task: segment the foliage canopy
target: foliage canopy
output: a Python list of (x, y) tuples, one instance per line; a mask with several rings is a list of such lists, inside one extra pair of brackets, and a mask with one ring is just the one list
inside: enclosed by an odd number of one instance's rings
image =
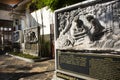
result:
[[(32, 2), (30, 6), (31, 8), (31, 6), (34, 8), (40, 9), (46, 6), (48, 6), (48, 8), (49, 8), (53, 11), (60, 8), (70, 5), (80, 2), (84, 1), (86, 0), (32, 0)], [(33, 6), (34, 6), (35, 7), (33, 7)]]

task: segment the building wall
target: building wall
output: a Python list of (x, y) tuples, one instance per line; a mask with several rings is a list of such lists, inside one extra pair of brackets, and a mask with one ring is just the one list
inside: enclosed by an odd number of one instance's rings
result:
[(22, 30), (28, 29), (32, 27), (41, 26), (42, 26), (42, 19), (41, 14), (43, 16), (43, 20), (44, 34), (50, 34), (50, 24), (54, 24), (53, 16), (53, 12), (52, 12), (48, 9), (46, 8), (48, 7), (44, 7), (44, 8), (38, 10), (31, 13), (29, 13), (29, 10), (26, 10), (25, 16), (23, 18), (22, 16), (21, 23)]
[[(44, 30), (44, 34), (50, 34), (50, 24), (53, 24), (53, 12), (52, 12), (48, 9), (46, 8), (48, 7), (44, 7), (44, 8), (38, 10), (32, 13), (31, 14), (32, 18), (37, 22), (40, 24), (38, 25), (42, 25), (42, 19), (41, 14), (43, 17), (43, 22)], [(34, 21), (32, 25), (36, 24), (34, 23)]]
[(12, 20), (12, 16), (10, 16), (10, 11), (8, 11), (0, 10), (0, 19), (7, 20)]

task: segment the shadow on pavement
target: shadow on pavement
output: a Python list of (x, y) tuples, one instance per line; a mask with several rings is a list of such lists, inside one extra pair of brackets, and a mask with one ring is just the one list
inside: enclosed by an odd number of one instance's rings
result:
[(0, 55), (4, 55), (6, 52), (6, 51), (0, 49)]
[[(15, 73), (11, 73), (7, 72), (9, 73), (5, 72), (0, 72), (0, 80), (19, 80), (21, 78), (27, 77), (39, 74), (44, 74), (45, 73), (55, 71), (53, 70), (49, 70), (51, 71), (38, 72), (31, 72), (33, 73), (27, 72), (23, 72)], [(38, 77), (39, 77), (39, 76), (38, 75)], [(45, 75), (45, 77), (46, 77), (46, 76)]]

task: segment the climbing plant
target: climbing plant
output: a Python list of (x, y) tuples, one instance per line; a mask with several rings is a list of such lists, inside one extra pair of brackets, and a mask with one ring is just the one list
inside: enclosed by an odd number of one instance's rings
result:
[(40, 9), (46, 6), (48, 6), (48, 8), (49, 8), (53, 11), (60, 8), (70, 5), (83, 1), (86, 1), (84, 0), (32, 0), (32, 2), (30, 6), (33, 6), (37, 8), (38, 9)]

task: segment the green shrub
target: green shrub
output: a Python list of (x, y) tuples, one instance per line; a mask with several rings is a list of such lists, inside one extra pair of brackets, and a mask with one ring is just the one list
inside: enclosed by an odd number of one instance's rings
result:
[(20, 53), (14, 52), (10, 52), (8, 53), (13, 55), (22, 57), (30, 59), (39, 59), (39, 57), (33, 56), (34, 55)]

